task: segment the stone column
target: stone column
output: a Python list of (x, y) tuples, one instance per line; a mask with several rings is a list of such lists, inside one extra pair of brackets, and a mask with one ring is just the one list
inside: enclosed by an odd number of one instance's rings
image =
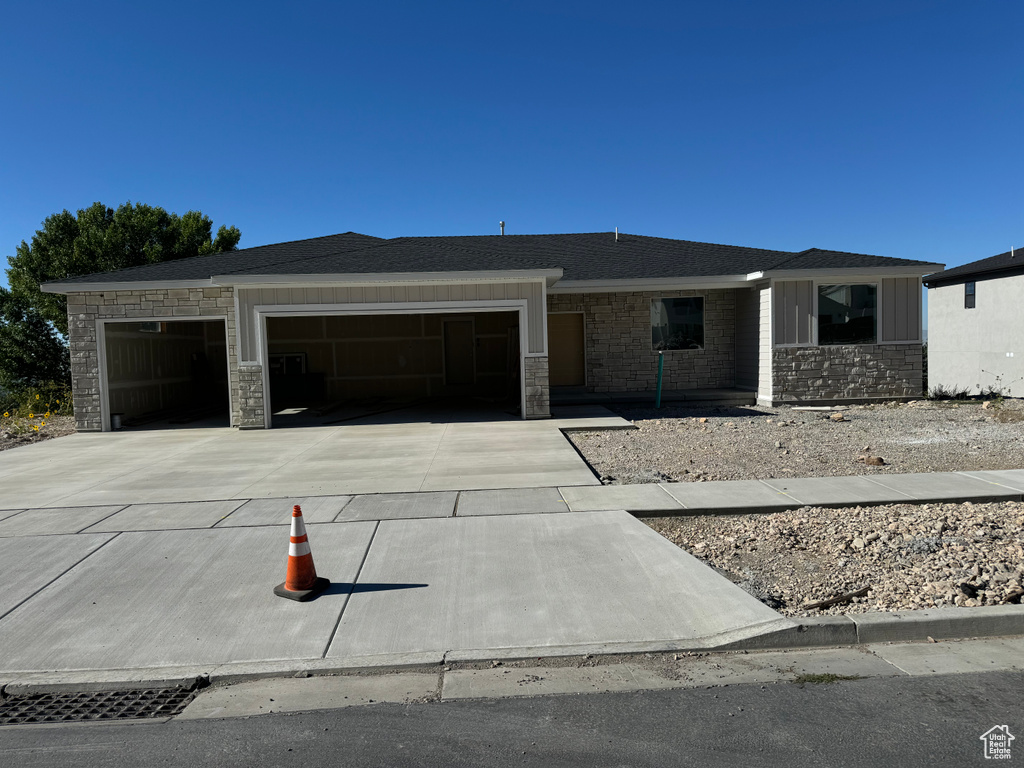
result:
[(262, 370), (262, 366), (257, 363), (241, 363), (238, 369), (240, 413), (239, 429), (265, 429), (265, 403)]
[(525, 392), (525, 418), (530, 419), (546, 418), (550, 417), (549, 380), (548, 358), (544, 356), (529, 356), (525, 358), (525, 378), (524, 382)]

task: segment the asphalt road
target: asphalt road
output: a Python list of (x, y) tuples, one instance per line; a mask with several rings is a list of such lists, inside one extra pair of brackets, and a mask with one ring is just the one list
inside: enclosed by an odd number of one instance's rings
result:
[(285, 766), (587, 766), (902, 766), (950, 766), (993, 765), (983, 757), (982, 733), (1004, 723), (1018, 739), (1010, 766), (1024, 759), (1024, 673), (988, 673), (984, 674), (868, 679), (802, 686), (790, 683), (636, 693), (373, 706), (243, 719), (136, 724), (0, 728), (0, 765), (15, 768), (38, 766), (243, 766), (254, 768)]

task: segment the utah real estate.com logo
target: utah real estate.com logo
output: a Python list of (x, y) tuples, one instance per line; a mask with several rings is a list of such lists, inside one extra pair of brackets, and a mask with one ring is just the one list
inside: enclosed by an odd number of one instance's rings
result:
[(995, 726), (979, 737), (984, 743), (984, 759), (1010, 760), (1011, 756), (1011, 743), (1015, 738), (1010, 732), (1007, 725)]

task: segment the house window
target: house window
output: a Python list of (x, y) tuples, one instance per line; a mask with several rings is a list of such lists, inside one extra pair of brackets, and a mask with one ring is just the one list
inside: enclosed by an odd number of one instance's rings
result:
[(964, 305), (967, 309), (975, 308), (975, 282), (966, 282), (965, 284)]
[(656, 350), (704, 349), (704, 297), (688, 297), (686, 298), (654, 299), (651, 304), (652, 348)]
[(856, 344), (875, 344), (877, 337), (877, 286), (872, 284), (845, 284), (841, 285), (818, 285), (818, 344), (823, 345)]

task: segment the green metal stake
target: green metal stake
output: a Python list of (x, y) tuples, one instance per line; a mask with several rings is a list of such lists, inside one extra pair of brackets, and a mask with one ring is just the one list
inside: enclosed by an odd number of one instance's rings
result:
[(658, 365), (657, 386), (655, 407), (660, 410), (661, 403), (664, 361), (664, 352), (659, 350), (658, 353)]

